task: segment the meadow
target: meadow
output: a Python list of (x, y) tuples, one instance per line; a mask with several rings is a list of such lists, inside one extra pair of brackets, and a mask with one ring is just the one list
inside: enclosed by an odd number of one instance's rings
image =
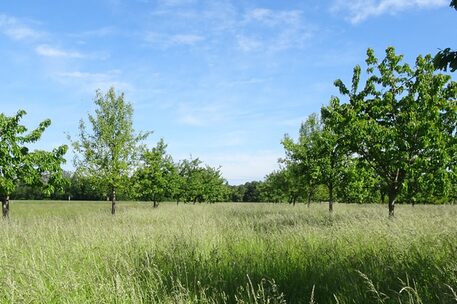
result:
[(70, 202), (12, 201), (10, 220), (0, 221), (0, 303), (320, 303), (457, 303), (457, 206), (397, 206), (395, 219), (388, 219), (385, 205), (365, 205), (336, 204), (334, 213), (329, 216), (326, 204), (312, 204), (309, 208), (304, 205), (227, 203), (190, 205), (165, 203), (153, 209), (151, 203), (133, 202), (119, 202), (117, 215), (111, 216), (109, 202)]

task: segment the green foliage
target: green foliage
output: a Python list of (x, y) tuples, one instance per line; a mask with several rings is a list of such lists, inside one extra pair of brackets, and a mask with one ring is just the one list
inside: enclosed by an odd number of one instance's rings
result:
[(319, 118), (316, 114), (311, 114), (304, 123), (301, 124), (299, 135), (298, 142), (294, 142), (292, 138), (287, 135), (284, 138), (282, 142), (286, 153), (286, 157), (283, 161), (286, 165), (294, 173), (291, 178), (295, 178), (294, 183), (300, 185), (306, 193), (308, 204), (312, 200), (316, 191), (316, 188), (319, 184), (321, 176), (321, 171), (319, 167), (318, 160), (321, 156), (317, 150), (318, 133), (322, 132), (322, 127)]
[(332, 129), (338, 136), (339, 144), (353, 154), (359, 157), (373, 169), (382, 181), (389, 197), (389, 213), (393, 215), (394, 205), (406, 182), (410, 178), (427, 175), (441, 178), (447, 180), (452, 173), (451, 163), (455, 152), (455, 138), (457, 110), (456, 104), (457, 92), (457, 84), (447, 75), (435, 74), (431, 55), (417, 57), (415, 67), (411, 68), (408, 64), (402, 63), (402, 56), (396, 55), (393, 48), (387, 48), (385, 57), (380, 63), (370, 48), (367, 52), (367, 79), (363, 89), (359, 90), (361, 68), (356, 65), (350, 90), (341, 80), (334, 81), (341, 94), (348, 97), (348, 103), (341, 104), (339, 97), (333, 97), (329, 106), (322, 109), (322, 115), (325, 125)]
[[(434, 64), (436, 69), (447, 71), (448, 67), (451, 72), (453, 72), (457, 70), (457, 51), (450, 50), (452, 49), (450, 48), (446, 48), (443, 50), (441, 50), (435, 55), (434, 60)], [(452, 7), (457, 10), (457, 0), (452, 0), (450, 4), (450, 7)]]
[(142, 158), (142, 163), (133, 176), (134, 192), (134, 196), (138, 199), (148, 201), (153, 201), (155, 206), (166, 198), (171, 198), (174, 194), (176, 177), (177, 173), (171, 156), (166, 154), (166, 148), (167, 146), (162, 138), (152, 150), (144, 150)]
[(18, 184), (28, 185), (38, 187), (47, 196), (63, 187), (65, 181), (62, 177), (62, 173), (61, 164), (65, 162), (63, 156), (67, 150), (67, 146), (65, 145), (59, 147), (50, 152), (40, 150), (30, 151), (27, 145), (38, 141), (46, 129), (52, 123), (49, 119), (42, 121), (36, 129), (28, 132), (26, 127), (20, 124), (20, 121), (26, 113), (24, 110), (19, 110), (15, 116), (9, 117), (0, 112), (0, 194), (7, 198), (15, 189)]
[(177, 201), (182, 200), (186, 203), (193, 202), (191, 203), (204, 202), (213, 203), (217, 201), (225, 201), (229, 194), (229, 189), (226, 181), (222, 176), (219, 168), (215, 168), (208, 166), (203, 166), (202, 161), (197, 158), (195, 159), (186, 159), (177, 164), (178, 177), (176, 180), (177, 184), (175, 197)]
[(448, 67), (451, 72), (455, 72), (457, 69), (457, 51), (450, 50), (452, 49), (450, 48), (444, 48), (446, 49), (440, 51), (435, 55), (434, 60), (435, 69), (447, 71)]
[(89, 176), (97, 181), (113, 199), (113, 215), (115, 211), (114, 207), (116, 190), (127, 185), (127, 178), (131, 175), (141, 153), (142, 147), (139, 143), (145, 139), (151, 132), (136, 135), (133, 126), (133, 108), (131, 104), (124, 101), (124, 93), (117, 96), (114, 88), (110, 88), (104, 96), (100, 90), (97, 90), (94, 102), (97, 107), (95, 111), (95, 115), (88, 115), (88, 120), (92, 129), (88, 130), (84, 121), (80, 119), (79, 134), (79, 140), (71, 142), (77, 155), (75, 159), (75, 165), (82, 174)]
[(290, 137), (286, 136), (282, 142), (286, 151), (286, 158), (284, 162), (287, 166), (289, 173), (291, 182), (289, 184), (298, 198), (302, 185), (306, 185), (307, 189), (308, 202), (311, 201), (319, 184), (323, 184), (327, 186), (329, 191), (329, 210), (332, 211), (333, 207), (334, 193), (341, 181), (342, 169), (347, 158), (344, 147), (339, 144), (337, 135), (332, 129), (322, 123), (316, 114), (311, 114), (301, 127), (298, 141), (294, 142)]

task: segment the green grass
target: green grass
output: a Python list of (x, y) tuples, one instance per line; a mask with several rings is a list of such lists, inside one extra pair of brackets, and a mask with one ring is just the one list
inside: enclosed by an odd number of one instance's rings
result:
[(386, 206), (372, 205), (336, 205), (334, 214), (329, 216), (326, 205), (314, 204), (310, 207), (269, 204), (240, 204), (186, 205), (162, 204), (154, 210), (150, 203), (120, 202), (117, 216), (111, 216), (109, 202), (12, 202), (10, 221), (0, 221), (0, 303), (285, 303), (457, 303), (457, 206), (397, 206), (396, 219), (388, 220)]

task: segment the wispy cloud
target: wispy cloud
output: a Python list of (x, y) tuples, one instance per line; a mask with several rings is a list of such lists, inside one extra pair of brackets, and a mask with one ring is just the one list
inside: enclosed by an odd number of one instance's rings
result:
[[(316, 31), (315, 26), (305, 20), (302, 10), (290, 10), (272, 9), (260, 7), (247, 10), (237, 9), (227, 1), (217, 2), (204, 2), (199, 10), (183, 5), (188, 2), (177, 1), (176, 7), (172, 8), (165, 6), (150, 13), (158, 27), (144, 36), (146, 42), (153, 45), (166, 47), (195, 45), (205, 40), (205, 47), (228, 47), (244, 52), (275, 52), (295, 48), (303, 48)], [(170, 28), (170, 26), (178, 31), (185, 33), (175, 35), (165, 32), (157, 31), (157, 28)], [(204, 33), (204, 37), (200, 34), (194, 33)], [(172, 19), (174, 24), (169, 24)], [(171, 4), (176, 2), (171, 0)]]
[(278, 163), (278, 159), (284, 156), (280, 153), (271, 151), (253, 151), (255, 152), (237, 153), (224, 153), (205, 155), (201, 155), (200, 159), (212, 166), (221, 166), (221, 170), (225, 178), (228, 179), (231, 184), (239, 184), (251, 180), (255, 180), (266, 175), (279, 168)]
[(51, 57), (72, 58), (82, 58), (86, 57), (86, 56), (79, 52), (70, 50), (66, 50), (49, 46), (50, 45), (40, 45), (35, 48), (36, 53), (42, 56), (47, 57)]
[(220, 123), (227, 120), (228, 114), (231, 111), (221, 103), (215, 102), (211, 103), (204, 103), (200, 104), (190, 103), (179, 103), (177, 106), (177, 111), (176, 115), (178, 123), (189, 126), (198, 127), (202, 127), (211, 125), (215, 123)]
[(384, 14), (393, 14), (410, 9), (417, 8), (431, 8), (445, 6), (450, 2), (447, 0), (337, 0), (331, 9), (336, 12), (343, 12), (349, 15), (347, 19), (352, 23), (356, 24), (361, 22), (372, 16), (378, 16)]
[(160, 5), (173, 7), (178, 6), (187, 5), (195, 3), (195, 0), (159, 0), (158, 2)]
[(262, 50), (271, 51), (275, 52), (285, 50), (292, 48), (302, 48), (313, 35), (314, 31), (313, 27), (306, 22), (303, 17), (301, 11), (297, 10), (275, 10), (263, 8), (255, 8), (245, 13), (240, 25), (238, 32), (240, 33), (237, 37), (237, 41), (239, 49), (246, 52)]
[(61, 83), (67, 85), (76, 85), (82, 88), (86, 92), (93, 93), (96, 89), (100, 89), (103, 91), (105, 91), (111, 87), (114, 86), (116, 89), (124, 91), (129, 90), (133, 90), (133, 86), (129, 83), (122, 80), (122, 75), (121, 71), (117, 70), (111, 70), (103, 73), (83, 72), (79, 71), (63, 72), (56, 74), (57, 80)]
[(203, 36), (195, 34), (178, 34), (170, 35), (153, 32), (150, 32), (145, 35), (145, 39), (150, 45), (158, 47), (166, 48), (174, 46), (181, 46), (179, 45), (189, 46), (194, 45), (204, 40)]
[(44, 37), (45, 33), (38, 31), (22, 22), (16, 18), (2, 14), (0, 14), (0, 31), (7, 36), (12, 39), (20, 41), (21, 40), (36, 40)]

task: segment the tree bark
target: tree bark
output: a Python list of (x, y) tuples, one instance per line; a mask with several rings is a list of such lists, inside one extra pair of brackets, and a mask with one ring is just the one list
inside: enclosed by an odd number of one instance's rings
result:
[(10, 207), (9, 195), (7, 195), (3, 198), (2, 203), (2, 208), (3, 218), (8, 218), (9, 216), (9, 205)]
[(114, 215), (115, 215), (116, 211), (116, 192), (114, 188), (112, 191), (112, 203), (111, 214)]
[(388, 203), (389, 217), (394, 217), (394, 211), (397, 194), (397, 190), (396, 192), (395, 189), (391, 189), (389, 192), (388, 197)]
[(153, 208), (157, 208), (158, 206), (158, 202), (157, 201), (153, 201)]
[(330, 183), (329, 188), (329, 211), (330, 213), (333, 212), (333, 183)]

